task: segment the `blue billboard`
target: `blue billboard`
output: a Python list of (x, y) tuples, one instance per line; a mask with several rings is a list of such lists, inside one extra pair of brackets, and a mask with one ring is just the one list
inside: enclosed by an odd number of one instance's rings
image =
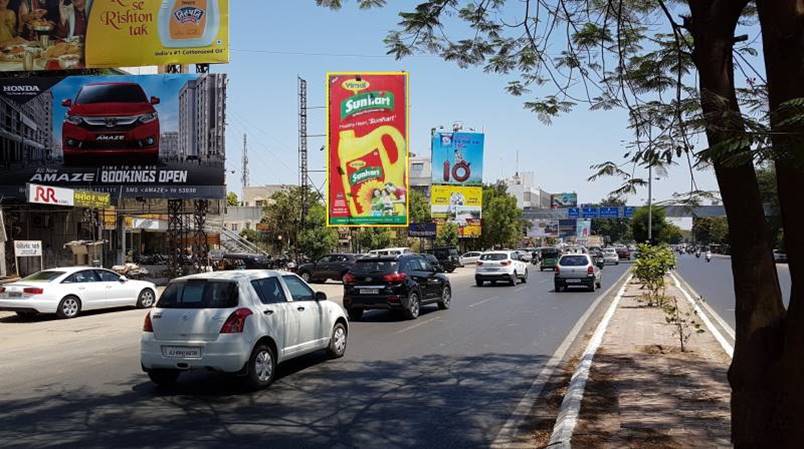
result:
[(433, 134), (431, 143), (432, 151), (432, 185), (440, 185), (482, 186), (483, 178), (484, 134), (472, 132), (448, 132), (438, 131)]
[(619, 216), (619, 207), (601, 207), (600, 210), (599, 217), (602, 218), (618, 218)]

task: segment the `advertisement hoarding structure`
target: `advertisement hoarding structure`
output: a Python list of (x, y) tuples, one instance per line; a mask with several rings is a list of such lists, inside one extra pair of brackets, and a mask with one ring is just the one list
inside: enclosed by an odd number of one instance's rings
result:
[(179, 74), (175, 75), (87, 76), (12, 78), (0, 79), (0, 119), (20, 123), (19, 132), (0, 134), (0, 146), (13, 150), (0, 153), (0, 195), (23, 199), (26, 182), (111, 194), (115, 198), (225, 199), (225, 128), (226, 76), (221, 74)]
[(485, 136), (483, 133), (459, 131), (450, 132), (444, 131), (435, 131), (431, 139), (432, 184), (431, 191), (431, 216), (441, 226), (448, 221), (458, 226), (458, 233), (461, 238), (479, 238), (482, 232), (482, 191)]
[(448, 222), (458, 225), (459, 237), (464, 238), (476, 238), (480, 236), (482, 231), (481, 221), (482, 215), (482, 204), (483, 196), (482, 187), (465, 186), (433, 185), (431, 189), (431, 217), (437, 224), (442, 225)]
[(229, 0), (77, 0), (62, 2), (64, 10), (60, 12), (59, 1), (34, 0), (27, 5), (44, 15), (34, 19), (19, 17), (14, 10), (8, 10), (17, 23), (24, 23), (19, 35), (0, 44), (0, 71), (40, 71), (99, 68), (133, 67), (137, 66), (228, 63), (229, 59)]
[(552, 219), (532, 219), (530, 228), (527, 235), (530, 238), (555, 238), (559, 237), (559, 224), (558, 220)]
[(408, 74), (403, 72), (338, 72), (326, 74), (327, 112), (327, 225), (332, 226), (361, 227), (365, 226), (404, 227), (408, 225), (408, 166), (409, 162), (408, 135)]
[(551, 194), (551, 208), (555, 209), (560, 208), (574, 208), (578, 206), (578, 201), (576, 193), (560, 193), (556, 194)]

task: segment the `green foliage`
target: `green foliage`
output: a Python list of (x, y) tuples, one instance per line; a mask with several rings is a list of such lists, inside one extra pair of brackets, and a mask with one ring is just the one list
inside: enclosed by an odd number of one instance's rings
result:
[(436, 245), (441, 246), (457, 246), (459, 241), (459, 232), (457, 224), (448, 222), (441, 226), (439, 226), (438, 232), (436, 238)]
[(395, 233), (391, 230), (387, 228), (369, 227), (359, 228), (357, 235), (357, 241), (361, 251), (365, 252), (370, 250), (390, 247), (395, 237)]
[(429, 223), (431, 220), (431, 206), (426, 196), (421, 191), (414, 189), (409, 190), (410, 198), (409, 196), (410, 206), (410, 219), (411, 223)]
[(262, 223), (267, 225), (271, 231), (266, 234), (266, 240), (276, 248), (296, 249), (311, 257), (315, 255), (332, 251), (337, 245), (337, 229), (326, 227), (326, 211), (320, 193), (309, 189), (307, 193), (308, 205), (307, 203), (308, 213), (305, 219), (305, 228), (301, 229), (300, 223), (301, 215), (301, 187), (290, 187), (274, 194), (271, 198), (271, 203), (264, 208), (264, 216)]
[(228, 192), (227, 195), (227, 204), (230, 206), (238, 206), (239, 204), (238, 198), (236, 193), (232, 192)]
[(634, 240), (641, 243), (648, 242), (649, 215), (652, 215), (652, 229), (653, 243), (677, 243), (681, 241), (682, 236), (679, 228), (667, 221), (664, 209), (654, 206), (652, 209), (652, 214), (649, 214), (649, 208), (643, 207), (636, 210), (631, 221), (631, 227)]
[(665, 281), (665, 277), (676, 265), (676, 260), (674, 252), (668, 247), (663, 245), (658, 246), (639, 244), (639, 256), (633, 264), (633, 273), (635, 278), (640, 281), (647, 290), (646, 299), (649, 306), (658, 305), (662, 304), (664, 295)]
[(315, 203), (310, 206), (307, 217), (307, 225), (306, 229), (302, 230), (298, 238), (298, 247), (301, 252), (313, 260), (316, 260), (330, 252), (334, 251), (338, 244), (338, 233), (336, 229), (326, 227), (326, 210), (324, 205), (320, 203)]
[(694, 318), (698, 315), (694, 310), (691, 312), (681, 310), (676, 295), (673, 295), (668, 298), (664, 298), (661, 306), (665, 316), (666, 323), (674, 326), (674, 332), (679, 339), (681, 352), (686, 352), (686, 344), (693, 333), (703, 333), (704, 331), (700, 323)]
[(516, 198), (507, 192), (507, 188), (503, 183), (492, 185), (483, 186), (483, 216), (481, 237), (472, 243), (479, 248), (508, 247), (515, 247), (522, 235), (523, 223), (522, 210), (517, 207)]
[(696, 242), (704, 245), (715, 244), (723, 244), (728, 243), (728, 224), (725, 217), (701, 217), (694, 219), (692, 232)]
[[(626, 242), (632, 240), (631, 224), (631, 220), (626, 218), (620, 218), (618, 219), (600, 219), (592, 221), (592, 234), (606, 237), (608, 242)], [(625, 201), (612, 197), (610, 197), (600, 202), (600, 205), (606, 207), (621, 207), (625, 205)]]

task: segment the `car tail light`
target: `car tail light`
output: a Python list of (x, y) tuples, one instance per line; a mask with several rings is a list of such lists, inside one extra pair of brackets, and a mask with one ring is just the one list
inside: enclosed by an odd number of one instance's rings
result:
[(590, 265), (587, 269), (587, 274), (591, 275), (594, 274), (594, 268), (591, 266)]
[(232, 333), (243, 333), (246, 318), (254, 313), (249, 308), (239, 308), (231, 314), (223, 325), (220, 331), (221, 334)]
[(143, 326), (143, 332), (153, 332), (153, 328), (150, 311), (148, 312), (145, 317), (144, 323)]
[(560, 269), (558, 265), (556, 265), (554, 271), (555, 269), (555, 274), (558, 275), (560, 274)]
[(343, 282), (346, 284), (355, 284), (357, 280), (355, 276), (350, 273), (346, 273), (343, 278)]
[(395, 283), (399, 283), (404, 281), (407, 279), (407, 275), (404, 273), (400, 273), (394, 272), (396, 273), (386, 274), (383, 278), (383, 280), (387, 282)]
[(501, 261), (501, 266), (507, 266), (511, 264), (511, 261), (503, 261), (502, 263)]
[(483, 262), (478, 260), (477, 263), (476, 261), (477, 266), (482, 266), (483, 264)]
[(23, 294), (36, 295), (43, 294), (44, 290), (42, 288), (34, 287), (28, 287), (23, 289)]
[(0, 287), (0, 293), (4, 293), (6, 292), (6, 288), (4, 287)]

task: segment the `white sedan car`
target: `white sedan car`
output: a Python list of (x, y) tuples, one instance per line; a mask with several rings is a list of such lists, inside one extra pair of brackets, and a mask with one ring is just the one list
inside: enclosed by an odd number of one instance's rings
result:
[(603, 250), (603, 256), (604, 264), (608, 264), (619, 265), (619, 257), (615, 248), (611, 247), (608, 247)]
[(475, 274), (476, 285), (481, 288), (487, 280), (493, 283), (500, 281), (505, 281), (514, 286), (519, 279), (523, 283), (527, 282), (528, 274), (528, 265), (519, 259), (517, 251), (492, 251), (483, 253), (480, 257), (477, 266)]
[(480, 257), (482, 253), (480, 252), (467, 252), (460, 257), (460, 262), (462, 266), (474, 265), (478, 262)]
[(134, 306), (142, 308), (152, 307), (157, 300), (156, 286), (150, 282), (128, 279), (112, 271), (99, 268), (85, 267), (69, 267), (44, 270), (17, 281), (0, 287), (0, 310), (16, 312), (20, 317), (29, 317), (40, 313), (47, 314), (54, 313), (61, 318), (74, 318), (82, 311), (117, 307)]
[(307, 283), (295, 274), (268, 270), (243, 270), (199, 274), (176, 279), (170, 282), (154, 309), (146, 315), (141, 340), (141, 367), (158, 386), (175, 383), (181, 372), (194, 369), (206, 369), (241, 375), (252, 389), (266, 387), (274, 380), (277, 363), (315, 351), (326, 350), (332, 358), (344, 356), (349, 328), (346, 314), (338, 304), (326, 300), (326, 294), (314, 292)]

